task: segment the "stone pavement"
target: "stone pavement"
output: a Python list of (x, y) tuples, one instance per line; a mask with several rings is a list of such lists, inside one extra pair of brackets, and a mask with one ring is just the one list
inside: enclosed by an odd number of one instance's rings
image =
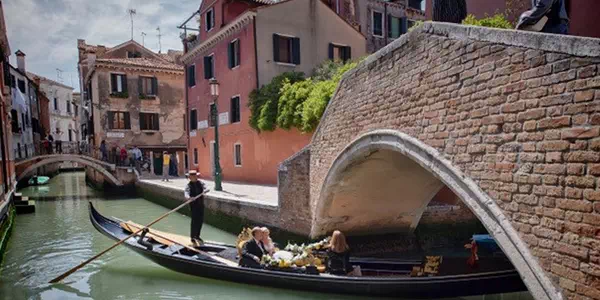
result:
[[(276, 207), (278, 206), (278, 188), (275, 186), (226, 182), (222, 182), (223, 191), (219, 192), (214, 190), (214, 181), (201, 179), (201, 181), (205, 183), (210, 190), (207, 196), (213, 198), (221, 200), (239, 202), (243, 203)], [(181, 190), (181, 196), (188, 181), (186, 178), (177, 178), (175, 179), (169, 179), (169, 182), (165, 182), (160, 179), (141, 179), (140, 182), (151, 185), (159, 186), (171, 189)]]

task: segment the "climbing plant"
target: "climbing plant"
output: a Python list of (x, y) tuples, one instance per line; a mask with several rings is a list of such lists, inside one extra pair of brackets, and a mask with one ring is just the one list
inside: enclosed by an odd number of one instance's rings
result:
[(504, 14), (499, 13), (491, 16), (487, 16), (478, 20), (474, 15), (470, 14), (463, 20), (462, 24), (469, 25), (486, 27), (497, 28), (508, 29), (512, 29), (513, 25), (507, 20)]

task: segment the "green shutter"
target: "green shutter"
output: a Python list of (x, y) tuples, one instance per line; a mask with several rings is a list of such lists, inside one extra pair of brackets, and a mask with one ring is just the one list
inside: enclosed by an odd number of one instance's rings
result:
[(275, 34), (273, 34), (273, 58), (274, 62), (278, 62), (280, 61), (279, 52), (279, 35)]
[(108, 128), (111, 129), (115, 129), (113, 128), (114, 120), (114, 112), (108, 112)]
[(123, 88), (123, 92), (126, 93), (128, 92), (127, 83), (127, 77), (126, 75), (122, 75), (122, 80), (123, 80), (122, 84)]
[(210, 56), (205, 56), (204, 59), (204, 78), (207, 79), (208, 79), (212, 78), (211, 69), (212, 65), (211, 58)]
[(117, 75), (115, 74), (110, 74), (111, 80), (111, 92), (113, 93), (117, 92)]
[(130, 114), (129, 112), (125, 112), (123, 113), (124, 117), (124, 121), (125, 129), (131, 129), (130, 118)]
[(155, 77), (153, 77), (151, 81), (152, 85), (152, 94), (154, 95), (158, 95), (158, 85), (157, 78)]
[(328, 56), (330, 60), (334, 60), (334, 45), (331, 43), (329, 43), (328, 52)]
[(301, 58), (300, 47), (300, 39), (298, 38), (293, 38), (292, 41), (292, 53), (293, 63), (297, 65), (298, 65), (301, 63), (300, 56)]
[(140, 130), (144, 130), (147, 129), (146, 123), (145, 120), (145, 115), (144, 113), (140, 113), (139, 116)]
[(345, 48), (344, 46), (344, 61), (347, 61), (352, 59), (351, 51), (351, 47), (350, 46), (346, 46)]
[(153, 114), (153, 129), (155, 130), (159, 130), (159, 114)]
[(234, 43), (229, 43), (228, 46), (228, 66), (231, 70), (234, 66)]
[(400, 34), (404, 34), (408, 32), (408, 19), (406, 17), (402, 17), (400, 21)]
[(138, 79), (138, 94), (141, 95), (145, 95), (144, 91), (143, 90), (143, 77), (139, 76)]

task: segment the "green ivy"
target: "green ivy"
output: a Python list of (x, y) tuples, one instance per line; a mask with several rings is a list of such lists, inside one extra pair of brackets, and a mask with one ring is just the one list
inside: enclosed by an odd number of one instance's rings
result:
[(419, 21), (414, 22), (413, 26), (412, 26), (409, 28), (408, 29), (409, 32), (416, 28), (424, 23), (425, 22), (421, 20), (417, 20)]
[(283, 129), (289, 130), (293, 127), (300, 128), (302, 127), (302, 114), (304, 103), (309, 96), (314, 86), (312, 79), (308, 78), (308, 79), (294, 83), (291, 83), (287, 78), (281, 89), (281, 95), (279, 99), (279, 103), (277, 121), (277, 126)]
[(315, 84), (308, 98), (303, 105), (302, 116), (302, 125), (301, 130), (304, 132), (312, 132), (317, 126), (325, 110), (325, 109), (337, 87), (338, 81), (332, 80), (328, 80), (324, 81), (320, 81)]
[(474, 15), (470, 14), (463, 20), (462, 24), (467, 25), (486, 27), (506, 29), (513, 29), (513, 25), (507, 20), (504, 14), (498, 13), (491, 17), (487, 16), (481, 19), (477, 19)]

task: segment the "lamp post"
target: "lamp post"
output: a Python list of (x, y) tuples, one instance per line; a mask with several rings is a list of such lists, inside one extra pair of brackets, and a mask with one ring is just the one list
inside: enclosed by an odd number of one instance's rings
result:
[(211, 79), (209, 83), (210, 83), (210, 89), (211, 95), (214, 99), (214, 104), (212, 107), (210, 114), (213, 121), (215, 133), (214, 159), (214, 167), (215, 189), (217, 191), (222, 191), (221, 178), (221, 171), (219, 155), (219, 130), (218, 106), (219, 86), (219, 82), (215, 79)]

